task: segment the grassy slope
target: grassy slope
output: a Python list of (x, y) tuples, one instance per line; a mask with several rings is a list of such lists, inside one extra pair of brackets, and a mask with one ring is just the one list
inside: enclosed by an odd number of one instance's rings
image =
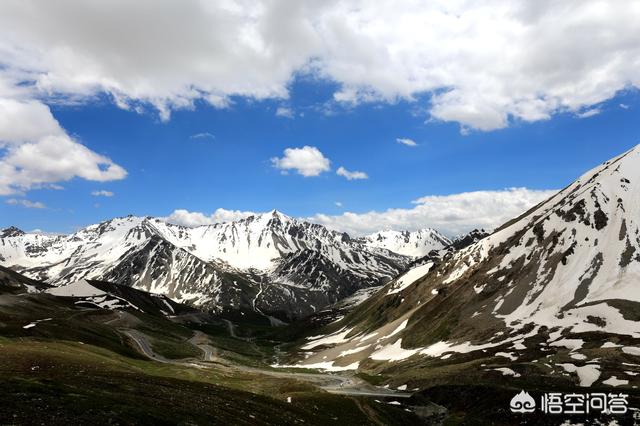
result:
[[(149, 361), (137, 352), (134, 345), (118, 331), (117, 314), (102, 310), (80, 310), (72, 302), (40, 295), (4, 295), (0, 296), (0, 424), (84, 424), (88, 423), (149, 424), (412, 424), (417, 418), (401, 409), (364, 398), (351, 398), (328, 394), (306, 383), (286, 378), (271, 377), (213, 363), (206, 369)], [(194, 334), (189, 326), (131, 311), (126, 317), (129, 325), (148, 336), (154, 350), (168, 358), (200, 357), (202, 353), (186, 340)], [(264, 341), (253, 342), (230, 338), (223, 324), (200, 328), (210, 333), (212, 343), (227, 360), (241, 364), (260, 365), (270, 357), (272, 348)], [(23, 328), (34, 321), (48, 319), (31, 328)], [(291, 404), (286, 402), (287, 397), (294, 399)]]
[[(315, 391), (312, 387), (292, 380), (258, 377), (252, 374), (232, 373), (213, 369), (201, 370), (129, 358), (98, 347), (76, 343), (35, 340), (22, 340), (2, 338), (0, 342), (0, 386), (3, 402), (0, 406), (0, 423), (12, 422), (18, 424), (39, 423), (45, 419), (47, 424), (86, 423), (90, 422), (175, 424), (182, 423), (211, 424), (336, 424), (371, 424), (373, 415), (387, 424), (416, 420), (401, 410), (364, 400), (341, 397)], [(369, 416), (359, 407), (364, 404), (370, 412)], [(286, 396), (293, 397), (293, 403), (286, 404)]]

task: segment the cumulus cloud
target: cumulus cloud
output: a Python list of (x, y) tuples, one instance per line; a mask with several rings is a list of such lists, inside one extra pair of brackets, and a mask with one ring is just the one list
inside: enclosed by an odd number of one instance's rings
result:
[(26, 208), (37, 209), (42, 209), (47, 208), (45, 207), (47, 206), (40, 202), (35, 202), (25, 199), (19, 199), (11, 198), (6, 200), (6, 204), (17, 206), (21, 206)]
[(344, 177), (348, 180), (359, 180), (368, 179), (368, 175), (364, 172), (358, 171), (350, 171), (346, 169), (343, 167), (339, 167), (336, 172), (337, 175)]
[(396, 141), (397, 143), (412, 147), (416, 147), (418, 145), (414, 140), (407, 138), (397, 138)]
[(28, 231), (27, 232), (27, 233), (32, 234), (38, 234), (43, 235), (52, 236), (65, 235), (57, 232), (51, 232), (45, 231), (39, 228), (36, 228)]
[(104, 190), (97, 190), (91, 192), (91, 195), (96, 196), (113, 197), (114, 195), (114, 193), (110, 191)]
[(285, 173), (290, 170), (294, 170), (299, 174), (306, 177), (318, 176), (322, 173), (330, 170), (330, 160), (324, 156), (318, 148), (310, 146), (305, 146), (301, 148), (288, 148), (284, 150), (284, 156), (280, 158), (275, 157), (271, 159), (273, 167), (279, 169)]
[(119, 107), (135, 110), (152, 105), (164, 120), (176, 109), (192, 108), (198, 99), (220, 108), (229, 105), (230, 97), (288, 99), (290, 82), (299, 74), (336, 82), (335, 101), (353, 103), (375, 101), (395, 102), (399, 99), (426, 102), (432, 119), (457, 122), (467, 129), (491, 130), (507, 126), (514, 120), (541, 121), (560, 111), (582, 111), (614, 96), (621, 89), (640, 86), (640, 44), (637, 29), (640, 11), (635, 0), (608, 2), (588, 0), (506, 2), (501, 0), (406, 2), (389, 1), (244, 1), (154, 0), (72, 1), (3, 0), (0, 6), (0, 97), (28, 96), (78, 102), (100, 93), (109, 93)]
[(450, 236), (461, 234), (476, 228), (493, 229), (518, 215), (557, 192), (553, 190), (532, 190), (524, 188), (512, 188), (498, 191), (479, 191), (440, 196), (426, 196), (413, 201), (415, 208), (400, 208), (360, 213), (346, 212), (340, 215), (317, 214), (306, 219), (312, 222), (321, 224), (333, 229), (344, 231), (356, 236), (372, 233), (383, 229), (402, 230), (415, 230), (428, 227), (434, 228)]
[(175, 210), (168, 216), (162, 219), (168, 222), (184, 226), (192, 227), (239, 220), (257, 214), (249, 211), (229, 210), (218, 208), (215, 212), (209, 215), (199, 212), (192, 212), (185, 209), (179, 209)]
[[(345, 212), (339, 215), (316, 214), (310, 217), (299, 219), (321, 224), (335, 230), (348, 233), (353, 236), (360, 236), (387, 229), (411, 231), (429, 227), (437, 229), (447, 235), (453, 236), (468, 232), (476, 228), (493, 229), (521, 214), (533, 206), (555, 194), (557, 190), (533, 190), (525, 188), (510, 188), (502, 190), (466, 192), (448, 195), (434, 195), (422, 197), (413, 201), (414, 208), (400, 208), (362, 213)], [(191, 227), (239, 220), (259, 213), (250, 211), (228, 210), (220, 208), (211, 214), (178, 209), (163, 219), (168, 222)], [(342, 207), (342, 202), (336, 201), (336, 207)]]
[(289, 118), (291, 119), (294, 118), (294, 112), (291, 108), (285, 107), (278, 107), (276, 111), (276, 116), (280, 117)]
[(7, 195), (35, 188), (60, 188), (55, 182), (67, 181), (75, 177), (101, 182), (122, 179), (126, 176), (127, 172), (109, 158), (92, 151), (67, 134), (50, 112), (49, 107), (37, 100), (9, 99), (0, 97), (0, 195)]

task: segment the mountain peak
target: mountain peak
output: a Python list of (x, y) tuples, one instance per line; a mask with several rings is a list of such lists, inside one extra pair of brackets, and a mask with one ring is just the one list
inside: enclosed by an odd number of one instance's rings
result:
[(433, 250), (438, 250), (448, 246), (451, 242), (448, 238), (431, 228), (424, 228), (413, 232), (407, 231), (383, 230), (360, 238), (360, 241), (371, 247), (375, 247), (387, 249), (400, 254), (416, 258), (421, 257), (429, 253)]
[(267, 212), (257, 214), (253, 216), (249, 216), (248, 218), (240, 220), (240, 222), (245, 221), (253, 222), (260, 227), (268, 227), (278, 223), (289, 223), (295, 221), (293, 218), (275, 209)]
[(5, 238), (18, 236), (25, 235), (25, 232), (18, 228), (14, 226), (10, 226), (10, 227), (0, 230), (0, 238)]
[(289, 216), (279, 211), (279, 210), (274, 209), (265, 214), (275, 218), (283, 219), (285, 220), (289, 220), (293, 218)]

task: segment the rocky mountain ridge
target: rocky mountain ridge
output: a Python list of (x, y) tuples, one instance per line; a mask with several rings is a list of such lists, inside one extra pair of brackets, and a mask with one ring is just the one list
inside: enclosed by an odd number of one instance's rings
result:
[[(172, 224), (158, 218), (129, 216), (117, 218), (84, 228), (70, 235), (48, 235), (24, 232), (14, 227), (2, 230), (0, 236), (0, 263), (32, 277), (55, 285), (64, 285), (83, 279), (99, 279), (125, 284), (148, 291), (167, 295), (177, 301), (212, 310), (235, 309), (249, 309), (286, 318), (306, 315), (340, 300), (363, 288), (382, 285), (404, 269), (413, 257), (391, 251), (380, 242), (373, 244), (367, 239), (351, 238), (346, 234), (330, 230), (322, 226), (292, 218), (274, 210), (270, 212), (235, 221), (191, 228)], [(423, 241), (431, 247), (437, 242), (446, 243), (447, 239), (430, 230), (416, 233), (426, 238), (406, 234), (417, 251), (416, 242)]]

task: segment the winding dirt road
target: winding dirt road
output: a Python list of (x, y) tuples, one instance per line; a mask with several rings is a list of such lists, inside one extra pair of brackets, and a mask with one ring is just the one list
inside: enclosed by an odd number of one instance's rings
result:
[[(218, 356), (217, 348), (211, 346), (206, 334), (196, 331), (193, 337), (187, 341), (204, 352), (202, 361), (223, 363), (228, 367), (239, 371), (275, 377), (292, 379), (310, 383), (330, 393), (345, 395), (389, 398), (387, 397), (402, 398), (408, 398), (413, 394), (374, 386), (351, 374), (315, 373), (301, 373), (268, 369), (263, 369), (235, 364), (231, 364)], [(192, 367), (194, 362), (181, 360), (170, 360), (154, 352), (146, 335), (136, 330), (127, 329), (120, 331), (135, 342), (141, 353), (154, 361)], [(227, 320), (230, 336), (235, 337), (235, 326)], [(209, 368), (212, 366), (205, 363), (195, 363), (200, 368)]]
[(218, 355), (218, 350), (214, 347), (209, 344), (208, 337), (203, 333), (199, 331), (195, 331), (193, 337), (188, 340), (192, 345), (198, 347), (203, 353), (203, 361), (210, 362), (220, 361), (221, 359)]

